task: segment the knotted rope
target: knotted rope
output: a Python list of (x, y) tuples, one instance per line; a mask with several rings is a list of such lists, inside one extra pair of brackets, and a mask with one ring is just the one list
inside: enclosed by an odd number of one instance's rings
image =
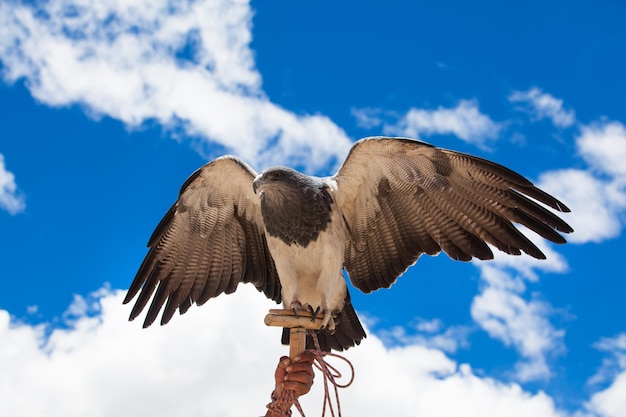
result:
[(290, 417), (292, 414), (291, 410), (291, 406), (295, 403), (298, 410), (303, 417), (304, 415), (296, 395), (293, 390), (283, 390), (280, 396), (276, 396), (274, 391), (271, 396), (272, 402), (267, 405), (268, 411), (265, 417)]

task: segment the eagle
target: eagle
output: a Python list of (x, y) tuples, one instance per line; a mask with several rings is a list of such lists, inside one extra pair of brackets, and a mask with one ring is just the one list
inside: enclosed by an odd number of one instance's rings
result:
[[(130, 314), (130, 320), (136, 319), (152, 298), (142, 327), (150, 327), (162, 309), (161, 325), (168, 323), (176, 311), (183, 315), (193, 303), (200, 305), (221, 294), (234, 292), (240, 283), (251, 283), (268, 298), (296, 312), (307, 311), (323, 319), (323, 327), (317, 333), (321, 349), (340, 351), (359, 344), (366, 335), (352, 304), (344, 275), (344, 269), (354, 287), (366, 293), (391, 286), (422, 254), (435, 255), (442, 251), (454, 260), (493, 259), (492, 247), (512, 255), (525, 254), (545, 260), (545, 254), (515, 226), (522, 225), (548, 240), (560, 244), (567, 242), (561, 234), (574, 230), (548, 207), (560, 212), (570, 211), (562, 202), (533, 185), (528, 179), (501, 165), (476, 156), (436, 147), (423, 141), (405, 138), (371, 137), (356, 141), (336, 175), (324, 178), (309, 176), (287, 167), (271, 167), (258, 174), (240, 158), (228, 155), (217, 158), (194, 172), (182, 185), (178, 198), (157, 226), (148, 242), (149, 250), (134, 279), (123, 302), (128, 303), (139, 294)], [(289, 332), (283, 329), (282, 343), (288, 343)], [(306, 344), (312, 346), (311, 335)]]

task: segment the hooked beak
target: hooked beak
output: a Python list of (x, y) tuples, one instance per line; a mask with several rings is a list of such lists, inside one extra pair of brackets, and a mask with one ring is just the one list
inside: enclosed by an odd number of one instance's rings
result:
[(258, 189), (262, 183), (263, 181), (263, 175), (262, 173), (258, 175), (257, 176), (254, 180), (252, 186), (253, 184), (253, 190), (256, 195)]

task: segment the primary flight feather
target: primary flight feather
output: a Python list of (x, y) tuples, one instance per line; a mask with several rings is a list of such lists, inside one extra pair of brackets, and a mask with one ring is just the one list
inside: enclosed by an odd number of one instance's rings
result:
[[(178, 199), (158, 225), (148, 243), (150, 249), (123, 302), (128, 303), (139, 293), (129, 319), (135, 319), (153, 297), (144, 322), (144, 328), (153, 323), (162, 309), (161, 324), (167, 324), (177, 309), (182, 314), (194, 303), (200, 305), (219, 294), (234, 292), (240, 282), (249, 282), (271, 299), (296, 311), (304, 309), (323, 316), (324, 327), (318, 334), (323, 350), (342, 350), (360, 343), (365, 333), (353, 308), (342, 272), (346, 270), (354, 286), (367, 293), (380, 288), (387, 288), (424, 253), (434, 255), (442, 250), (454, 260), (493, 259), (490, 245), (512, 255), (526, 254), (542, 260), (546, 256), (513, 224), (520, 224), (554, 243), (566, 243), (561, 233), (572, 233), (572, 228), (545, 206), (561, 212), (570, 212), (563, 203), (539, 189), (521, 175), (491, 161), (458, 152), (438, 148), (421, 141), (401, 138), (372, 137), (356, 142), (343, 165), (334, 176), (325, 178), (310, 177), (287, 167), (271, 167), (258, 174), (244, 162), (233, 156), (220, 157), (197, 170), (182, 186)], [(283, 332), (283, 342), (288, 342), (288, 333)]]

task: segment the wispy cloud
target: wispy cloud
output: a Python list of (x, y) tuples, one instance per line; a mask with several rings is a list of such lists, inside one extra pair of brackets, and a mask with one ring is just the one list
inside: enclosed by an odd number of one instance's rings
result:
[(521, 359), (516, 366), (516, 378), (522, 381), (528, 381), (549, 378), (552, 374), (547, 361), (558, 354), (563, 353), (565, 349), (563, 341), (564, 331), (555, 328), (550, 322), (548, 318), (553, 312), (550, 304), (538, 298), (527, 300), (524, 296), (526, 289), (523, 279), (506, 270), (499, 266), (481, 263), (481, 276), (485, 285), (473, 300), (471, 308), (472, 319), (493, 338), (500, 340), (507, 346), (512, 346), (519, 354)]
[(383, 125), (383, 119), (381, 116), (382, 110), (377, 108), (352, 108), (351, 111), (352, 116), (356, 119), (357, 126), (366, 129), (371, 129)]
[(396, 326), (390, 329), (381, 329), (375, 332), (382, 340), (392, 346), (401, 345), (417, 345), (440, 350), (447, 353), (455, 353), (460, 348), (465, 348), (469, 347), (468, 339), (472, 329), (468, 326), (451, 326), (446, 328), (441, 320), (437, 318), (429, 320), (421, 318), (417, 318), (414, 323), (404, 326)]
[(370, 129), (381, 125), (385, 134), (418, 138), (438, 134), (452, 134), (465, 141), (481, 146), (491, 139), (496, 139), (503, 125), (494, 121), (487, 115), (481, 112), (476, 100), (461, 100), (455, 108), (445, 108), (440, 106), (436, 109), (427, 109), (411, 108), (404, 114), (400, 116), (374, 108), (353, 109), (352, 114), (356, 118), (358, 126)]
[(527, 91), (515, 91), (509, 97), (509, 101), (519, 105), (518, 109), (527, 112), (534, 118), (538, 120), (545, 119), (550, 119), (555, 126), (561, 128), (566, 128), (572, 126), (576, 121), (574, 110), (568, 110), (563, 107), (563, 100), (544, 92), (538, 88), (532, 88)]
[[(104, 290), (79, 302), (79, 307), (71, 308), (74, 318), (67, 329), (55, 329), (47, 340), (43, 327), (10, 322), (8, 312), (0, 311), (0, 334), (2, 342), (0, 353), (0, 386), (0, 414), (55, 417), (152, 415), (156, 417), (178, 415), (235, 416), (263, 414), (273, 387), (273, 373), (278, 359), (287, 350), (279, 345), (280, 331), (263, 325), (262, 318), (271, 305), (250, 286), (242, 286), (235, 294), (216, 298), (201, 308), (192, 308), (185, 316), (176, 318), (166, 326), (141, 329), (140, 322), (126, 322), (129, 307), (121, 305), (123, 293)], [(356, 383), (341, 393), (342, 409), (349, 414), (366, 416), (393, 415), (454, 415), (561, 417), (566, 414), (555, 407), (553, 400), (542, 392), (534, 394), (523, 390), (519, 385), (482, 377), (473, 372), (469, 365), (458, 365), (438, 349), (415, 345), (387, 349), (375, 335), (370, 335), (360, 346), (345, 353), (356, 368)], [(315, 413), (320, 409), (322, 390), (321, 379), (317, 380), (313, 391), (302, 399), (305, 412)], [(99, 305), (99, 314), (83, 314), (85, 305)]]
[(25, 199), (22, 193), (19, 191), (16, 183), (14, 174), (6, 169), (4, 155), (0, 154), (0, 209), (3, 209), (7, 211), (11, 214), (16, 214), (23, 211), (26, 207), (25, 203)]
[(602, 383), (614, 379), (617, 373), (621, 371), (626, 371), (626, 333), (622, 333), (614, 337), (606, 337), (601, 339), (593, 345), (595, 349), (608, 354), (599, 370), (588, 382), (591, 385)]
[(610, 382), (607, 388), (593, 394), (589, 402), (585, 404), (586, 408), (595, 414), (608, 417), (619, 417), (623, 416), (626, 409), (626, 333), (622, 333), (612, 338), (604, 338), (597, 342), (594, 347), (599, 350), (607, 353), (608, 357), (603, 362), (602, 366), (599, 371), (590, 381), (591, 384), (606, 382)]
[(142, 2), (53, 0), (32, 6), (13, 2), (0, 2), (0, 57), (5, 81), (12, 82), (22, 79), (35, 98), (51, 106), (81, 105), (94, 117), (106, 115), (136, 127), (147, 121), (156, 121), (165, 127), (181, 128), (189, 135), (219, 144), (256, 164), (269, 164), (288, 160), (314, 171), (345, 156), (351, 144), (345, 133), (324, 115), (297, 115), (271, 102), (264, 93), (250, 46), (252, 13), (248, 1), (184, 1), (173, 4), (165, 0)]

